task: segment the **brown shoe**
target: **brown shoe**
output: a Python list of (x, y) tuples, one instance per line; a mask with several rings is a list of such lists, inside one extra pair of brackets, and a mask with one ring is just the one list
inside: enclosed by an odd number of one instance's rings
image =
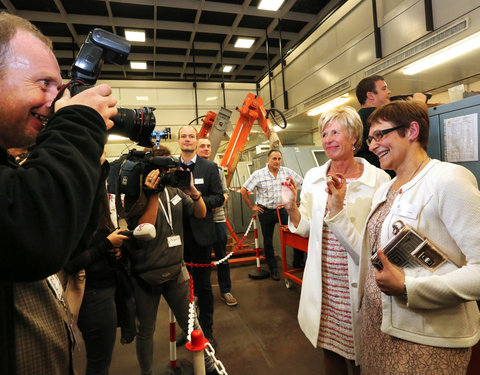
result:
[(226, 304), (228, 306), (233, 307), (231, 306), (235, 306), (239, 303), (238, 302), (233, 296), (230, 292), (228, 293), (221, 294), (221, 298)]

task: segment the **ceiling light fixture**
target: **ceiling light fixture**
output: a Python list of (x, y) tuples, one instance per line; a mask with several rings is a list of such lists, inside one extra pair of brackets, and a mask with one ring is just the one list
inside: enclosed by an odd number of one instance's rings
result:
[(449, 46), (444, 48), (413, 63), (408, 65), (403, 70), (404, 75), (413, 75), (459, 56), (480, 46), (480, 32), (478, 32)]
[(234, 66), (230, 65), (225, 65), (222, 70), (224, 73), (228, 73), (231, 72), (234, 68)]
[(315, 116), (322, 113), (326, 111), (337, 107), (349, 101), (350, 99), (348, 95), (349, 94), (346, 94), (331, 100), (319, 106), (314, 108), (308, 112), (307, 113), (308, 116)]
[(125, 30), (125, 38), (130, 41), (141, 42), (145, 42), (146, 38), (145, 35), (145, 31), (133, 30)]
[(131, 61), (130, 63), (131, 69), (140, 70), (146, 70), (147, 68), (147, 63), (145, 62), (135, 62)]
[(236, 42), (234, 46), (236, 48), (249, 48), (254, 44), (255, 40), (256, 39), (248, 38), (242, 38), (238, 37)]
[(258, 5), (258, 9), (265, 10), (276, 11), (280, 8), (284, 1), (285, 0), (261, 0), (260, 4)]

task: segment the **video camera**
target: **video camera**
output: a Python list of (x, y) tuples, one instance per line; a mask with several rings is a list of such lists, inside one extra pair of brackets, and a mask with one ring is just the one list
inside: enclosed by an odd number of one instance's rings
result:
[[(138, 206), (142, 201), (141, 197), (147, 194), (158, 192), (162, 192), (166, 186), (181, 188), (185, 188), (189, 186), (191, 177), (189, 171), (183, 171), (179, 169), (180, 164), (178, 160), (170, 156), (154, 156), (154, 151), (139, 151), (134, 148), (110, 164), (110, 170), (108, 178), (108, 192), (116, 195), (116, 199), (117, 213), (122, 217), (126, 217), (135, 216), (143, 208)], [(150, 172), (156, 169), (160, 171), (160, 181), (155, 189), (145, 187), (145, 179)], [(164, 130), (156, 133), (157, 143), (160, 137), (164, 139), (171, 137), (170, 128), (165, 128)]]
[[(125, 63), (130, 52), (131, 45), (129, 41), (122, 37), (98, 28), (96, 28), (90, 32), (80, 50), (71, 68), (71, 80), (60, 92), (57, 98), (62, 96), (64, 91), (67, 87), (73, 96), (93, 86), (96, 82), (100, 73), (104, 61), (121, 64)], [(155, 124), (154, 108), (150, 107), (144, 107), (137, 109), (118, 108), (118, 114), (112, 119), (114, 126), (108, 133), (124, 136), (144, 147), (153, 147), (151, 139)]]

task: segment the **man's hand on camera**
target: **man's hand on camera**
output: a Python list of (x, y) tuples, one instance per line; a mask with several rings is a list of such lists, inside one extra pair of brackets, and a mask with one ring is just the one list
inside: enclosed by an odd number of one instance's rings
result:
[(102, 85), (95, 86), (81, 92), (73, 97), (72, 98), (69, 90), (65, 90), (63, 95), (55, 104), (55, 112), (62, 108), (71, 105), (84, 105), (95, 109), (104, 119), (107, 129), (112, 128), (114, 124), (111, 119), (116, 115), (118, 111), (116, 107), (117, 102), (116, 98), (112, 96), (112, 90), (110, 86), (106, 84), (100, 84)]

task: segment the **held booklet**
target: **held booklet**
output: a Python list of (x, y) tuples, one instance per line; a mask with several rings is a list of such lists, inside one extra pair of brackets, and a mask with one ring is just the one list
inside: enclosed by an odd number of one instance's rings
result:
[[(412, 268), (420, 265), (433, 272), (444, 263), (448, 260), (448, 256), (427, 239), (422, 236), (413, 229), (399, 220), (392, 225), (394, 235), (381, 249), (392, 263), (402, 268)], [(372, 264), (379, 270), (384, 269), (376, 253), (371, 258)]]

